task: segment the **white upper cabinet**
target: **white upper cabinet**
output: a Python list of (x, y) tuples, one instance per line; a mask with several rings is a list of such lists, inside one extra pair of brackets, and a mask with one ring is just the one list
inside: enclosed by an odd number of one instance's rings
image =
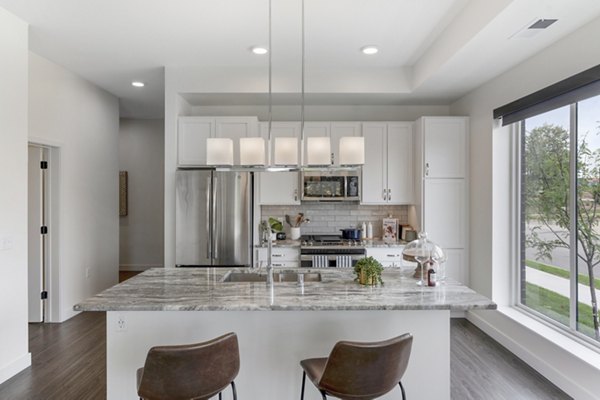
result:
[(412, 204), (414, 200), (414, 172), (412, 155), (413, 151), (413, 124), (409, 122), (367, 122), (362, 124), (362, 133), (365, 138), (365, 163), (363, 167), (362, 186), (362, 204)]
[(362, 169), (362, 196), (361, 203), (366, 204), (387, 204), (386, 194), (387, 184), (387, 153), (386, 149), (387, 137), (387, 123), (363, 123), (363, 135), (365, 138), (365, 163)]
[(260, 172), (256, 174), (259, 181), (259, 187), (258, 200), (260, 205), (296, 205), (300, 204), (299, 185), (299, 172)]
[(178, 165), (187, 166), (206, 166), (206, 139), (215, 137), (215, 122), (214, 118), (193, 117), (179, 117), (178, 124)]
[(234, 163), (239, 163), (239, 138), (246, 137), (254, 137), (258, 136), (258, 121), (256, 117), (208, 117), (180, 116), (178, 122), (178, 166), (206, 166), (206, 139), (211, 138), (230, 138), (234, 140)]
[(422, 117), (423, 147), (423, 168), (425, 177), (430, 178), (460, 178), (465, 177), (466, 163), (466, 131), (467, 118), (463, 117)]

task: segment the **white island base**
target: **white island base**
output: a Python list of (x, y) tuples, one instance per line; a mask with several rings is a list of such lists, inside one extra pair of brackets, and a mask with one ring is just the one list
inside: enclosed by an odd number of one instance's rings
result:
[[(450, 310), (381, 310), (351, 311), (338, 311), (107, 311), (107, 395), (109, 400), (136, 399), (136, 370), (143, 365), (148, 349), (155, 345), (183, 344), (205, 341), (231, 331), (237, 333), (240, 347), (241, 370), (235, 381), (239, 400), (296, 400), (300, 398), (302, 371), (299, 364), (301, 359), (327, 356), (335, 343), (340, 340), (375, 341), (386, 339), (409, 332), (414, 336), (412, 352), (408, 368), (402, 380), (409, 400), (450, 400)], [(312, 383), (306, 382), (305, 400), (321, 400), (321, 396)], [(380, 399), (401, 399), (401, 391), (397, 388)], [(224, 393), (223, 399), (233, 399), (229, 387)], [(125, 324), (119, 324), (120, 318)]]

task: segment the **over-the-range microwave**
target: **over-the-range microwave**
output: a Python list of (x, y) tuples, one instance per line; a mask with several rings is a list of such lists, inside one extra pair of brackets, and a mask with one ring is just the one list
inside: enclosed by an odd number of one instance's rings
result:
[(361, 171), (357, 169), (351, 169), (349, 170), (341, 169), (339, 170), (327, 170), (303, 171), (301, 182), (302, 186), (301, 195), (301, 200), (306, 201), (360, 201), (360, 181)]

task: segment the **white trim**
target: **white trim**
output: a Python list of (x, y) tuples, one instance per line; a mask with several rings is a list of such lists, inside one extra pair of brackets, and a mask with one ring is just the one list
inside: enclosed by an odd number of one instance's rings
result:
[(44, 147), (59, 147), (59, 148), (64, 146), (63, 142), (58, 141), (50, 139), (34, 136), (29, 135), (28, 138), (28, 142), (32, 145), (36, 145)]
[(163, 268), (163, 264), (120, 264), (119, 267), (119, 271), (144, 271), (148, 269), (155, 268)]
[(592, 400), (597, 399), (597, 394), (600, 390), (600, 354), (542, 323), (513, 307), (498, 307), (498, 311), (472, 312), (467, 312), (467, 319), (537, 371), (573, 398), (584, 400)]
[(28, 352), (10, 363), (0, 368), (0, 384), (6, 381), (15, 375), (31, 365), (31, 353)]

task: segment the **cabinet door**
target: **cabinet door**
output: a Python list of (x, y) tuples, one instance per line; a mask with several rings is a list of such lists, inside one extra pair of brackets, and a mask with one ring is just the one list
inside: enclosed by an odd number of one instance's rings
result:
[(458, 281), (468, 286), (467, 266), (466, 264), (465, 249), (443, 249), (447, 257), (447, 260), (445, 264), (445, 274), (447, 278), (453, 279)]
[(229, 138), (233, 139), (234, 145), (234, 164), (239, 164), (240, 159), (239, 140), (241, 138), (258, 136), (258, 121), (256, 117), (215, 117), (215, 130), (216, 128), (215, 136), (219, 138)]
[(196, 117), (179, 117), (178, 124), (178, 165), (183, 166), (206, 166), (206, 141), (208, 138), (215, 137), (215, 122), (214, 118)]
[(465, 178), (466, 151), (467, 127), (467, 119), (463, 117), (423, 117), (424, 155), (424, 176), (430, 178)]
[(342, 137), (360, 137), (362, 133), (361, 130), (361, 122), (332, 122), (330, 134), (331, 134), (331, 150), (333, 154), (333, 165), (339, 165), (339, 142)]
[(384, 188), (387, 188), (386, 184), (387, 180), (386, 172), (387, 160), (385, 148), (386, 144), (387, 127), (387, 123), (364, 123), (362, 129), (365, 140), (365, 163), (362, 169), (362, 195), (361, 204), (388, 204), (384, 193)]
[(466, 216), (466, 207), (465, 203), (466, 199), (464, 179), (426, 179), (424, 183), (423, 228), (428, 234), (429, 239), (438, 244), (444, 248), (465, 248)]
[(388, 204), (413, 204), (414, 198), (413, 147), (413, 127), (412, 123), (388, 123), (387, 146), (387, 198)]
[(299, 176), (298, 172), (260, 172), (259, 174), (259, 204), (264, 205), (296, 205), (300, 204), (300, 198), (298, 189), (299, 181)]

